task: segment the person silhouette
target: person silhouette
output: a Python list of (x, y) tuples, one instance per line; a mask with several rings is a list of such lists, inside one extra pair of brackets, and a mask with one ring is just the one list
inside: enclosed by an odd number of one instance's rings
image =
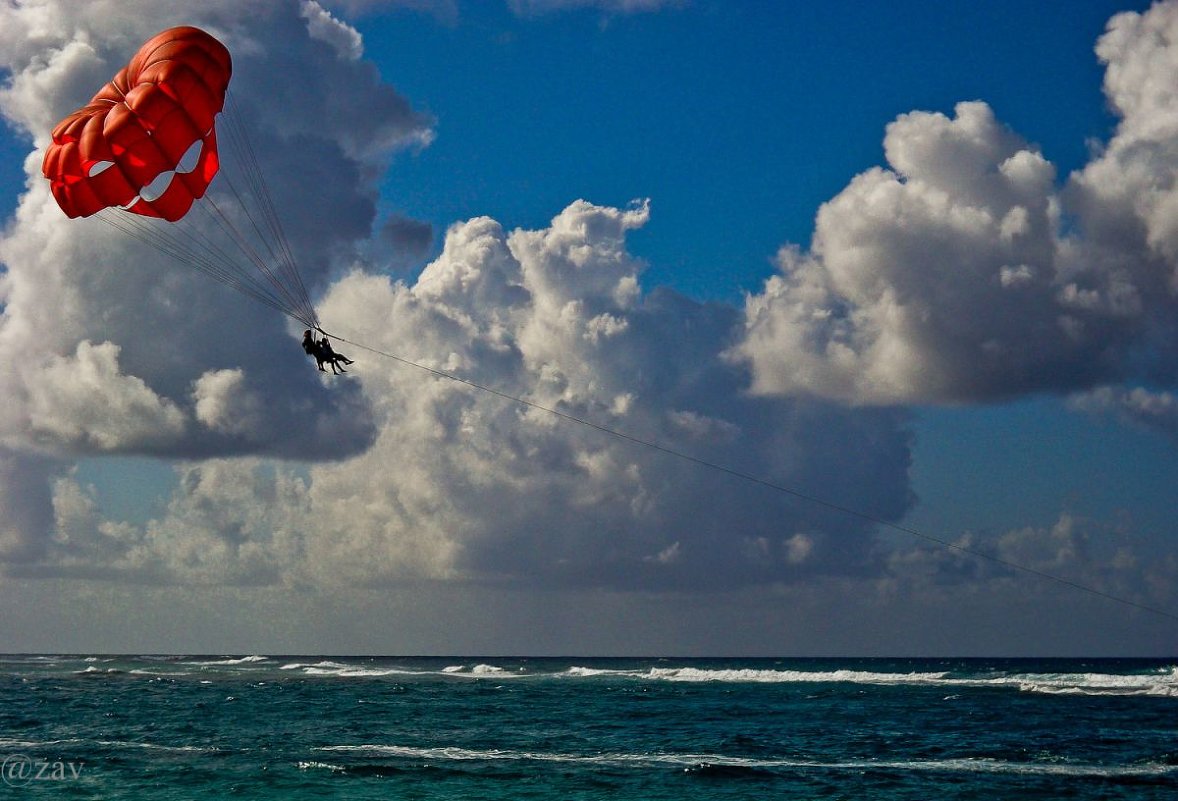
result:
[(346, 373), (342, 366), (338, 366), (341, 362), (347, 365), (355, 363), (345, 356), (334, 351), (326, 335), (320, 340), (316, 340), (311, 330), (307, 329), (304, 333), (301, 344), (306, 354), (312, 356), (316, 359), (319, 370), (325, 372), (324, 363), (331, 364), (333, 374)]
[[(319, 351), (322, 358), (332, 366), (333, 373), (335, 373), (337, 366), (341, 362), (347, 365), (352, 365), (354, 361), (341, 354), (336, 353), (333, 349), (326, 335), (320, 340), (319, 347)], [(340, 365), (339, 372), (344, 373), (348, 372)]]

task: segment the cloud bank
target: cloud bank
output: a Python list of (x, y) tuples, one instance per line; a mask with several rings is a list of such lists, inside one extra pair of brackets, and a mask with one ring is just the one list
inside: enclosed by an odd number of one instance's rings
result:
[[(372, 353), (352, 353), (364, 366), (355, 372), (378, 433), (370, 448), (339, 463), (315, 465), (308, 474), (254, 460), (213, 460), (180, 468), (177, 490), (165, 516), (134, 527), (103, 519), (95, 493), (68, 475), (56, 483), (54, 529), (70, 536), (52, 543), (27, 570), (85, 574), (100, 565), (131, 580), (159, 582), (278, 582), (380, 586), (415, 578), (535, 585), (663, 589), (716, 589), (824, 575), (871, 573), (878, 560), (870, 523), (782, 499), (765, 490), (659, 453)], [(855, 411), (811, 400), (767, 401), (742, 395), (743, 375), (720, 357), (738, 310), (692, 302), (666, 290), (644, 295), (637, 280), (643, 265), (625, 250), (625, 234), (649, 220), (646, 203), (618, 210), (578, 201), (542, 229), (506, 232), (495, 220), (480, 218), (451, 226), (442, 253), (411, 283), (355, 272), (334, 283), (321, 305), (322, 316), (346, 338), (511, 395), (655, 442), (677, 442), (699, 458), (741, 465), (787, 485), (827, 490), (882, 518), (899, 519), (911, 503), (907, 480), (910, 439), (902, 412)], [(228, 410), (243, 372), (223, 371), (202, 378), (195, 413), (209, 427), (252, 419), (259, 408)]]
[(1178, 230), (1174, 223), (1178, 105), (1166, 84), (1178, 52), (1172, 43), (1178, 30), (1178, 6), (1167, 2), (1142, 15), (1125, 13), (1112, 19), (1096, 50), (1106, 69), (1105, 92), (1122, 121), (1104, 151), (1060, 185), (1051, 162), (979, 102), (959, 103), (952, 116), (922, 112), (905, 113), (888, 127), (884, 142), (888, 167), (867, 170), (819, 210), (810, 249), (786, 245), (778, 255), (779, 273), (746, 302), (744, 337), (731, 353), (752, 369), (754, 391), (765, 395), (805, 393), (860, 404), (983, 403), (1040, 392), (1071, 393), (1129, 381), (1173, 387), (1178, 315)]

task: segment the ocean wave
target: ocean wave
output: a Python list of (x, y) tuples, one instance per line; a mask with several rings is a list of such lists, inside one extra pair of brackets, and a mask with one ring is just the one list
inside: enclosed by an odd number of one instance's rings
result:
[(955, 675), (949, 671), (923, 672), (884, 672), (849, 670), (817, 671), (771, 669), (712, 669), (696, 667), (656, 667), (637, 669), (612, 669), (573, 665), (560, 675), (573, 678), (608, 678), (676, 682), (763, 683), (837, 683), (883, 685), (1013, 688), (1025, 692), (1049, 694), (1096, 695), (1133, 695), (1163, 697), (1178, 697), (1178, 667), (1168, 667), (1144, 673), (1016, 673), (973, 676)]
[(127, 671), (117, 668), (101, 668), (94, 665), (89, 665), (83, 669), (73, 671), (73, 675), (83, 676), (106, 675), (124, 675)]
[(529, 675), (523, 667), (513, 670), (490, 664), (481, 663), (473, 666), (468, 669), (464, 666), (449, 666), (442, 669), (440, 675), (480, 678), (519, 678)]
[(71, 671), (74, 676), (90, 678), (105, 677), (121, 677), (125, 676), (146, 677), (153, 679), (172, 679), (196, 675), (194, 672), (176, 669), (159, 669), (137, 668), (129, 669), (112, 667), (102, 668), (94, 665), (90, 665), (82, 669)]
[[(480, 663), (470, 667), (463, 664), (446, 666), (437, 672), (443, 675), (468, 675), (491, 676), (503, 676), (518, 675), (518, 672), (514, 672), (502, 667), (484, 663)], [(436, 671), (424, 671), (430, 673), (432, 673)]]
[(1178, 684), (1171, 679), (1164, 681), (1151, 681), (1144, 677), (1124, 677), (1128, 680), (1118, 682), (1108, 681), (1089, 682), (1071, 680), (1065, 677), (1046, 679), (1035, 677), (1018, 683), (1019, 690), (1023, 692), (1056, 695), (1083, 695), (1087, 696), (1110, 695), (1178, 698)]
[(579, 666), (572, 666), (564, 674), (573, 677), (613, 677), (675, 682), (783, 683), (845, 683), (868, 684), (932, 684), (942, 682), (948, 674), (944, 672), (928, 672), (894, 673), (846, 670), (824, 671), (807, 671), (768, 669), (711, 669), (692, 667), (651, 668), (635, 670), (603, 669)]
[(286, 671), (302, 670), (311, 667), (325, 669), (329, 668), (342, 669), (347, 669), (352, 666), (332, 661), (325, 660), (313, 663), (294, 662), (281, 665), (278, 669)]
[(478, 664), (468, 667), (464, 665), (451, 665), (438, 669), (422, 667), (410, 667), (393, 665), (379, 666), (352, 664), (327, 660), (314, 663), (305, 663), (297, 662), (280, 665), (280, 670), (300, 673), (307, 676), (349, 678), (375, 678), (393, 676), (406, 676), (429, 677), (434, 676), (476, 678), (514, 678), (527, 675), (523, 669), (513, 671), (503, 667), (489, 664)]
[(376, 678), (397, 675), (405, 675), (413, 672), (394, 668), (360, 668), (356, 667), (344, 668), (306, 666), (302, 671), (304, 675), (346, 678)]
[(229, 657), (215, 660), (195, 661), (191, 663), (200, 666), (205, 667), (236, 666), (247, 665), (272, 661), (269, 657), (258, 655), (252, 655), (240, 657)]
[(1178, 698), (1178, 666), (1171, 665), (1152, 669), (1060, 672), (1020, 670), (1018, 665), (973, 665), (966, 663), (910, 663), (916, 670), (903, 671), (905, 665), (891, 664), (872, 670), (870, 665), (827, 669), (822, 666), (749, 664), (715, 665), (661, 660), (657, 663), (569, 662), (505, 660), (481, 662), (475, 659), (461, 663), (429, 660), (341, 657), (284, 661), (274, 657), (254, 655), (222, 658), (184, 657), (178, 661), (153, 659), (144, 664), (143, 658), (71, 657), (64, 663), (24, 663), (53, 669), (64, 669), (87, 678), (128, 674), (136, 676), (175, 677), (239, 672), (251, 675), (274, 670), (323, 679), (371, 679), (376, 678), (517, 680), (608, 680), (668, 683), (799, 684), (902, 686), (944, 688), (943, 699), (958, 696), (964, 689), (999, 689), (1044, 695), (1109, 695)]
[(804, 769), (842, 771), (884, 770), (955, 773), (982, 773), (1101, 778), (1154, 778), (1178, 776), (1178, 766), (1161, 763), (1145, 763), (1129, 765), (1111, 765), (1059, 762), (1029, 762), (970, 757), (927, 760), (854, 760), (828, 761), (804, 759), (749, 758), (707, 753), (625, 752), (587, 754), (501, 749), (475, 749), (453, 746), (423, 747), (378, 744), (321, 746), (317, 750), (324, 752), (431, 762), (552, 762), (618, 768), (676, 768), (691, 772), (771, 771)]
[(347, 771), (346, 766), (333, 764), (320, 761), (308, 760), (304, 760), (296, 763), (296, 767), (301, 770), (326, 770), (338, 773)]
[(98, 746), (115, 749), (136, 749), (175, 753), (216, 753), (222, 749), (210, 746), (180, 745), (171, 745), (141, 741), (107, 740), (96, 740), (81, 738), (67, 738), (47, 740), (31, 740), (0, 737), (0, 751), (18, 749), (36, 749), (57, 748), (62, 746), (77, 747), (89, 747)]
[(160, 670), (134, 669), (127, 672), (131, 675), (140, 676), (149, 676), (155, 678), (175, 678), (191, 676), (196, 674), (190, 671), (178, 670)]
[(943, 680), (947, 674), (943, 672), (890, 673), (848, 670), (824, 671), (813, 672), (807, 671), (741, 669), (727, 670), (712, 670), (690, 667), (677, 668), (652, 668), (649, 672), (652, 678), (670, 681), (696, 682), (707, 681), (738, 682), (805, 682), (871, 684), (930, 684)]
[(334, 678), (376, 678), (394, 676), (428, 675), (433, 672), (399, 666), (374, 666), (325, 660), (313, 663), (302, 663), (298, 662), (281, 665), (280, 670), (299, 673), (306, 676)]
[(219, 753), (221, 749), (211, 746), (180, 745), (179, 746), (137, 741), (105, 740), (97, 740), (93, 743), (106, 747), (117, 748), (139, 749), (172, 753)]
[(960, 679), (955, 682), (964, 685), (1002, 687), (1014, 687), (1023, 692), (1058, 695), (1112, 695), (1166, 697), (1178, 697), (1178, 667), (1170, 666), (1150, 671), (1134, 673), (1014, 673), (970, 679)]
[(32, 740), (14, 738), (0, 737), (0, 751), (15, 749), (36, 748), (57, 746), (65, 744), (75, 744), (83, 741), (76, 739)]

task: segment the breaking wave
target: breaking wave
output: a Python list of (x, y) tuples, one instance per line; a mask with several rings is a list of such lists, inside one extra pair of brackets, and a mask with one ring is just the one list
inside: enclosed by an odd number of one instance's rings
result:
[(848, 670), (821, 671), (749, 669), (710, 669), (695, 667), (648, 668), (631, 670), (574, 666), (565, 671), (566, 676), (577, 678), (609, 678), (677, 682), (775, 683), (784, 684), (807, 683), (840, 683), (878, 685), (1015, 688), (1024, 692), (1055, 694), (1096, 695), (1135, 695), (1165, 697), (1178, 697), (1178, 665), (1140, 673), (989, 673), (977, 675), (956, 674), (951, 671), (925, 672), (883, 672)]

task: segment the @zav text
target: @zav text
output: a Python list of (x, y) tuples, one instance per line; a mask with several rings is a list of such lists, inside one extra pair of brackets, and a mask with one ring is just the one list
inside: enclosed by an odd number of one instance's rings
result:
[(0, 767), (0, 779), (5, 784), (11, 786), (22, 786), (37, 782), (62, 782), (80, 779), (84, 762), (40, 759), (21, 754), (14, 754), (6, 757)]

